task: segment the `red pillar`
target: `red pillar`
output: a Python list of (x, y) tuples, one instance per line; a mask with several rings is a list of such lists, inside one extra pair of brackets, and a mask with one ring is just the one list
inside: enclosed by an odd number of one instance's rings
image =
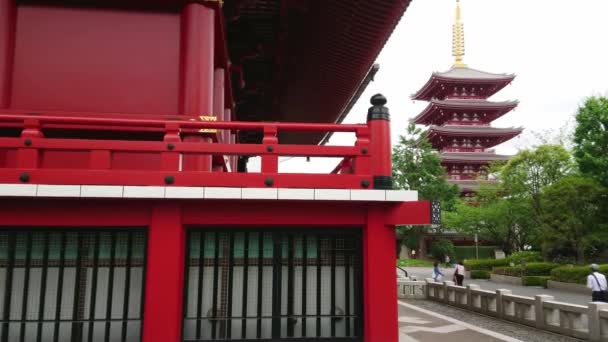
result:
[(15, 19), (16, 12), (15, 9), (15, 0), (0, 0), (0, 108), (10, 108), (10, 103), (12, 82), (11, 78), (13, 65), (14, 53)]
[(153, 210), (149, 230), (147, 258), (145, 299), (144, 306), (143, 342), (181, 342), (184, 268), (185, 252), (185, 233), (181, 221), (181, 210), (178, 204), (166, 203), (159, 203)]
[(370, 152), (372, 160), (371, 167), (371, 171), (373, 178), (373, 187), (376, 189), (392, 189), (392, 152), (390, 133), (390, 117), (388, 108), (384, 106), (387, 102), (386, 98), (382, 94), (377, 94), (370, 99), (373, 106), (369, 108), (367, 119), (371, 141), (370, 142)]
[(368, 212), (367, 225), (364, 230), (363, 239), (363, 252), (364, 304), (364, 342), (398, 342), (398, 319), (395, 270), (396, 253), (395, 248), (395, 235), (394, 228), (385, 225), (384, 219), (388, 214), (380, 207), (371, 207)]
[[(180, 102), (180, 113), (198, 121), (200, 116), (210, 116), (213, 112), (214, 53), (214, 30), (215, 26), (213, 9), (197, 3), (189, 3), (184, 8), (181, 15), (181, 79)], [(185, 155), (183, 159), (183, 171), (211, 171), (212, 160), (211, 155), (193, 156)], [(183, 142), (211, 143), (211, 138), (198, 135), (190, 135), (183, 138)]]

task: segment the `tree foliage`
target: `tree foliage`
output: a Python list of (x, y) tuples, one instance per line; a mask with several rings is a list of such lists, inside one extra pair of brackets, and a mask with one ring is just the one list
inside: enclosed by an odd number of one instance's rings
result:
[(570, 153), (563, 147), (559, 145), (541, 145), (534, 149), (526, 150), (521, 151), (504, 165), (499, 171), (498, 176), (499, 183), (503, 194), (520, 198), (525, 197), (530, 199), (537, 219), (541, 211), (540, 202), (540, 196), (543, 188), (556, 182), (573, 171), (574, 165)]
[(506, 163), (490, 165), (490, 174), (495, 178), (495, 182), (480, 187), (471, 203), (467, 202), (462, 202), (457, 205), (455, 212), (444, 214), (444, 226), (468, 234), (478, 234), (483, 239), (497, 242), (507, 254), (522, 250), (527, 246), (540, 247), (539, 235), (540, 231), (540, 215), (542, 211), (540, 200), (543, 188), (555, 183), (572, 172), (573, 168), (572, 158), (567, 150), (558, 145), (542, 145), (534, 149), (521, 151)]
[[(420, 199), (435, 201), (440, 201), (443, 210), (452, 210), (459, 193), (457, 186), (448, 184), (446, 172), (441, 163), (440, 157), (419, 129), (414, 124), (410, 124), (405, 135), (400, 136), (400, 143), (393, 148), (393, 176), (394, 186), (399, 189), (416, 190)], [(426, 227), (414, 226), (399, 226), (397, 230), (397, 234), (402, 243), (411, 249), (417, 249), (422, 235), (426, 232)]]
[(448, 210), (452, 208), (459, 193), (457, 186), (448, 184), (446, 171), (441, 164), (441, 160), (439, 156), (428, 141), (423, 135), (420, 129), (416, 128), (413, 123), (408, 126), (407, 134), (400, 136), (400, 143), (393, 148), (393, 180), (396, 187), (400, 189), (417, 190), (420, 199), (436, 201), (441, 201), (444, 210)]
[(481, 239), (497, 243), (508, 254), (515, 251), (523, 250), (525, 246), (534, 245), (537, 237), (535, 225), (532, 219), (532, 209), (530, 203), (524, 199), (516, 198), (502, 198), (497, 191), (492, 198), (487, 191), (483, 198), (479, 196), (475, 199), (476, 203), (472, 203), (462, 200), (456, 206), (456, 210), (444, 214), (443, 222), (445, 227), (470, 235), (478, 234)]
[(604, 242), (606, 225), (602, 223), (602, 210), (600, 204), (602, 197), (606, 195), (604, 189), (594, 179), (578, 176), (569, 176), (545, 188), (541, 196), (541, 203), (543, 210), (541, 218), (544, 241), (544, 250), (550, 253), (557, 251), (562, 254), (572, 253), (579, 263), (589, 258), (593, 258), (602, 249), (606, 247)]
[(576, 118), (577, 125), (574, 134), (574, 156), (582, 173), (595, 179), (604, 186), (608, 188), (608, 98), (604, 97), (590, 97), (585, 102), (583, 106), (579, 108)]

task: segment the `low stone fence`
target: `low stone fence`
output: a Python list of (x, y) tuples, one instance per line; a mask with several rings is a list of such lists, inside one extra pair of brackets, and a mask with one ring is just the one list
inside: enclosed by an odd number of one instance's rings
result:
[(577, 338), (593, 341), (608, 341), (608, 303), (590, 303), (586, 306), (554, 301), (553, 296), (537, 295), (533, 298), (515, 295), (509, 290), (502, 289), (494, 291), (481, 290), (478, 285), (456, 286), (452, 281), (440, 282), (434, 282), (432, 278), (424, 281), (415, 281), (400, 279), (398, 283), (398, 298), (419, 299), (424, 298), (486, 315)]

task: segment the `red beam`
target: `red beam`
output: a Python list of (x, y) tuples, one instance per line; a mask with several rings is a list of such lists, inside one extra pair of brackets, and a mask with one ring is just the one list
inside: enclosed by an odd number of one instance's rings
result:
[(329, 131), (338, 132), (356, 132), (363, 129), (367, 129), (367, 125), (357, 124), (332, 124), (310, 123), (248, 122), (234, 122), (218, 121), (219, 122), (193, 120), (194, 121), (182, 120), (163, 120), (120, 118), (108, 118), (81, 116), (58, 116), (14, 114), (9, 111), (0, 111), (0, 122), (13, 123), (21, 123), (25, 120), (32, 119), (39, 120), (42, 128), (46, 128), (46, 125), (53, 124), (66, 124), (95, 125), (96, 127), (113, 126), (114, 130), (120, 130), (124, 127), (133, 127), (164, 128), (167, 123), (177, 124), (181, 129), (225, 129), (233, 131), (244, 130), (258, 130), (262, 131), (266, 127), (275, 127), (279, 131), (316, 132), (325, 132)]
[(431, 205), (429, 201), (418, 201), (414, 202), (400, 202), (399, 205), (391, 208), (386, 219), (387, 224), (394, 225), (403, 225), (407, 224), (414, 225), (427, 225), (431, 224)]
[(309, 174), (245, 173), (219, 173), (184, 171), (166, 172), (150, 171), (110, 170), (47, 169), (0, 169), (0, 183), (19, 183), (21, 174), (25, 172), (29, 175), (29, 182), (34, 184), (99, 185), (134, 185), (165, 186), (165, 176), (174, 176), (174, 186), (242, 187), (267, 187), (265, 181), (269, 178), (273, 180), (272, 187), (291, 188), (327, 188), (350, 189), (363, 189), (361, 182), (365, 180), (371, 181), (371, 176), (359, 175)]

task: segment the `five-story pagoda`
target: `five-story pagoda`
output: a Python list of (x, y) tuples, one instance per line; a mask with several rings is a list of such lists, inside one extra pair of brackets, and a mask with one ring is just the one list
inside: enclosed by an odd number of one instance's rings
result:
[(456, 13), (456, 21), (453, 27), (453, 54), (455, 62), (452, 68), (445, 72), (435, 72), (421, 89), (411, 97), (415, 100), (429, 101), (428, 106), (411, 121), (417, 124), (428, 126), (426, 136), (433, 147), (439, 151), (443, 164), (447, 170), (450, 182), (459, 185), (463, 195), (472, 194), (481, 182), (488, 179), (484, 173), (486, 165), (498, 160), (508, 160), (510, 156), (496, 154), (493, 147), (511, 139), (522, 132), (522, 128), (498, 128), (490, 126), (493, 121), (512, 110), (518, 105), (517, 101), (494, 102), (487, 99), (513, 81), (515, 74), (497, 74), (471, 69), (463, 62), (464, 52), (464, 29), (462, 21), (459, 0), (457, 0)]

